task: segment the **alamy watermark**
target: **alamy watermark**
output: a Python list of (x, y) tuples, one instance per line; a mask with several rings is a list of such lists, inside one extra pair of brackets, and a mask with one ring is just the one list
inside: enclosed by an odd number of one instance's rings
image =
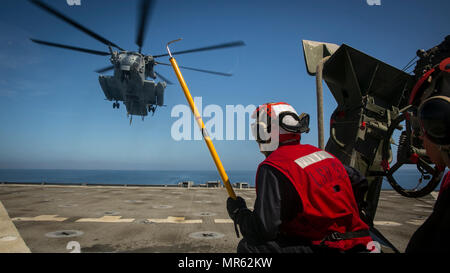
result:
[(230, 141), (235, 140), (239, 141), (254, 140), (257, 134), (259, 137), (261, 151), (272, 151), (279, 143), (279, 126), (271, 126), (271, 130), (269, 134), (264, 126), (256, 126), (257, 124), (276, 124), (273, 116), (262, 115), (252, 123), (252, 115), (257, 107), (251, 104), (246, 106), (242, 105), (226, 105), (225, 110), (220, 106), (213, 104), (204, 107), (202, 101), (202, 97), (195, 97), (194, 102), (203, 121), (205, 126), (205, 130), (200, 130), (197, 125), (192, 125), (196, 122), (190, 109), (187, 105), (181, 104), (174, 106), (171, 111), (171, 117), (178, 119), (171, 125), (171, 136), (175, 141), (188, 140), (202, 140), (203, 136), (211, 138), (213, 140), (225, 140)]
[[(225, 112), (220, 105), (211, 104), (204, 107), (202, 101), (202, 97), (195, 97), (194, 102), (204, 122), (208, 134), (211, 139), (220, 140), (254, 140), (251, 130), (250, 121), (250, 117), (257, 107), (254, 105), (226, 105)], [(172, 125), (171, 130), (171, 135), (173, 139), (177, 141), (184, 140), (202, 140), (202, 134), (199, 128), (193, 128), (193, 123), (196, 123), (193, 117), (191, 110), (188, 105), (180, 104), (173, 107), (171, 113), (171, 117), (178, 118)]]
[(380, 6), (381, 4), (381, 0), (366, 0), (367, 4), (371, 6)]
[(81, 6), (81, 0), (66, 0), (67, 4), (70, 6)]

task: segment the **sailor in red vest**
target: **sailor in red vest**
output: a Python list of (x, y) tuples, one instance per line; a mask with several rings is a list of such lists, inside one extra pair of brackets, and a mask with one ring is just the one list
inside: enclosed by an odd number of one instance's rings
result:
[(313, 146), (300, 144), (301, 133), (309, 131), (309, 116), (303, 114), (299, 116), (291, 105), (281, 102), (264, 104), (257, 109), (251, 118), (257, 119), (252, 125), (253, 133), (261, 151), (267, 158), (259, 165), (256, 177), (256, 199), (253, 211), (249, 210), (241, 197), (227, 200), (227, 209), (230, 216), (239, 227), (244, 238), (240, 241), (237, 251), (241, 252), (354, 252), (365, 251), (367, 246), (372, 240), (369, 234), (369, 227), (360, 219), (358, 208), (347, 172), (342, 163), (332, 155)]
[[(412, 123), (418, 125), (414, 131), (421, 136), (427, 154), (433, 163), (439, 166), (443, 169), (450, 166), (450, 56), (450, 50), (448, 50), (446, 59), (442, 60), (438, 65), (424, 73), (418, 81), (413, 89), (409, 103), (414, 106), (418, 106), (416, 115), (410, 117)], [(406, 253), (429, 252), (450, 252), (450, 238), (449, 234), (450, 228), (450, 175), (448, 171), (442, 181), (438, 197), (434, 206), (433, 211), (424, 223), (413, 235), (406, 249)], [(450, 35), (446, 39), (450, 46)]]

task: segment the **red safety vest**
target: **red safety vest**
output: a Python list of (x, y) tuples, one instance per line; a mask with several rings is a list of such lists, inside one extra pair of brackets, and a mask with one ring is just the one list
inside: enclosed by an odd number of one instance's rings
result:
[(284, 174), (294, 186), (300, 196), (303, 210), (293, 220), (281, 224), (280, 230), (284, 235), (298, 237), (310, 240), (315, 245), (323, 244), (329, 247), (346, 251), (360, 244), (366, 246), (372, 239), (368, 236), (332, 241), (322, 241), (329, 235), (336, 232), (343, 234), (350, 232), (370, 230), (368, 226), (360, 219), (356, 202), (348, 175), (340, 161), (330, 154), (313, 146), (300, 144), (282, 146), (273, 152), (260, 165), (269, 165), (274, 167)]
[(439, 194), (440, 196), (444, 190), (445, 191), (448, 188), (450, 188), (450, 172), (447, 172), (447, 173), (442, 180)]

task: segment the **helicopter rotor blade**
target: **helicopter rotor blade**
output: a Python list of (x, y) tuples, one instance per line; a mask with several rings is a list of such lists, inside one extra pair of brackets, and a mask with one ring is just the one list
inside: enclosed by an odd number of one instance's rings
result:
[[(226, 43), (210, 46), (199, 48), (181, 51), (171, 53), (172, 55), (190, 53), (202, 51), (214, 50), (219, 49), (233, 47), (241, 46), (245, 46), (245, 43), (242, 41), (237, 41), (233, 42)], [(170, 55), (168, 54), (162, 54), (160, 55), (155, 55), (152, 57), (156, 58)]]
[(138, 25), (137, 27), (136, 42), (139, 48), (139, 53), (141, 53), (145, 36), (146, 29), (148, 24), (149, 15), (151, 15), (154, 5), (155, 1), (151, 0), (140, 0), (139, 13), (140, 11)]
[[(180, 68), (190, 70), (206, 73), (218, 75), (225, 76), (232, 76), (232, 74), (220, 72), (213, 71), (200, 69), (196, 68), (187, 67), (183, 66), (179, 66)], [(157, 64), (165, 65), (167, 66), (171, 66), (170, 64), (158, 62), (154, 62)]]
[(173, 83), (159, 73), (155, 71), (155, 74), (164, 81), (168, 84), (171, 85), (173, 85)]
[(84, 48), (77, 47), (66, 45), (49, 42), (35, 39), (29, 39), (35, 43), (53, 47), (62, 48), (71, 50), (78, 51), (86, 53), (104, 56), (107, 56), (111, 54), (109, 52), (93, 50)]
[(104, 68), (96, 70), (96, 71), (94, 72), (101, 73), (112, 70), (114, 69), (114, 65), (109, 65), (111, 66), (108, 66)]
[(112, 46), (124, 51), (122, 48), (101, 36), (78, 23), (59, 12), (48, 5), (38, 0), (28, 0), (32, 3), (55, 16), (64, 21), (83, 32), (104, 44), (108, 46)]

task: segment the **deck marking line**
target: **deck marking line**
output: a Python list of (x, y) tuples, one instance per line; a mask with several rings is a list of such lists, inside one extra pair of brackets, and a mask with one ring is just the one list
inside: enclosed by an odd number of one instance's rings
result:
[(391, 221), (373, 221), (374, 225), (379, 226), (401, 226), (402, 224), (397, 222)]
[(31, 252), (18, 231), (1, 202), (0, 203), (0, 239), (1, 237), (0, 244), (0, 253), (29, 253)]
[(122, 216), (118, 216), (106, 215), (99, 218), (83, 218), (79, 219), (76, 221), (74, 222), (89, 222), (108, 223), (129, 223), (134, 221), (136, 219), (132, 218), (126, 219), (121, 219)]
[(425, 219), (413, 219), (411, 220), (405, 222), (405, 223), (418, 226), (422, 225), (425, 221)]
[(200, 223), (204, 222), (200, 219), (189, 220), (185, 220), (185, 217), (176, 217), (170, 216), (165, 219), (147, 219), (149, 222), (154, 223), (171, 223), (186, 224), (190, 224)]
[(11, 220), (16, 221), (34, 221), (39, 222), (43, 221), (56, 222), (60, 222), (64, 221), (69, 218), (59, 217), (57, 216), (59, 215), (39, 215), (41, 216), (31, 217), (16, 217)]
[(230, 223), (234, 223), (232, 219), (214, 219), (214, 222), (217, 224)]

